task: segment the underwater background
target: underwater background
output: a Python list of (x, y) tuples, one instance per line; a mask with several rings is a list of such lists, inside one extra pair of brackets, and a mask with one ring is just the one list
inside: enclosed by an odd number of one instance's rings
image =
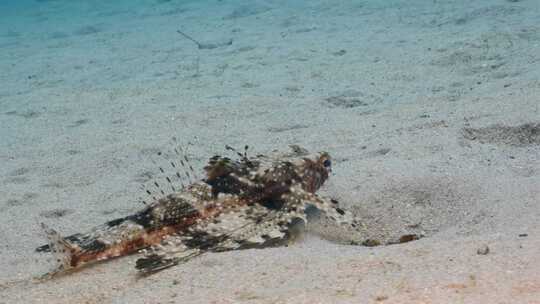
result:
[[(540, 298), (540, 264), (538, 260), (540, 201), (540, 0), (438, 0), (292, 1), (70, 0), (1, 0), (0, 5), (0, 235), (0, 270), (0, 303), (165, 303), (298, 303), (443, 302), (513, 301), (524, 302)], [(172, 138), (187, 148), (199, 170), (211, 155), (224, 152), (224, 145), (242, 147), (247, 143), (255, 154), (288, 149), (288, 145), (299, 145), (313, 151), (327, 151), (334, 157), (334, 174), (322, 194), (341, 200), (365, 220), (368, 234), (389, 238), (406, 233), (422, 234), (422, 240), (395, 246), (368, 248), (338, 244), (344, 233), (313, 224), (314, 235), (291, 247), (226, 253), (207, 256), (146, 281), (133, 281), (130, 258), (101, 265), (53, 282), (34, 284), (30, 279), (49, 270), (48, 258), (33, 251), (44, 241), (38, 222), (44, 222), (69, 235), (139, 209), (140, 184), (147, 182), (156, 169), (151, 156), (172, 146)], [(496, 254), (479, 257), (477, 247), (487, 245)]]

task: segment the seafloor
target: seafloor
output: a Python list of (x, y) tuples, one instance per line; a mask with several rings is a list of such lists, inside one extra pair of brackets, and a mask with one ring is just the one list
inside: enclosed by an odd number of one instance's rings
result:
[[(0, 279), (0, 303), (540, 303), (540, 0), (451, 0), (281, 1), (177, 1), (173, 0), (123, 1), (14, 0), (0, 2)], [(291, 247), (210, 254), (147, 278), (136, 280), (133, 257), (120, 258), (42, 284), (31, 279), (51, 269), (50, 258), (33, 250), (44, 242), (38, 223), (42, 221), (68, 235), (140, 209), (141, 184), (156, 170), (150, 156), (171, 146), (172, 136), (187, 147), (197, 167), (227, 144), (238, 147), (249, 144), (256, 153), (287, 148), (291, 143), (313, 150), (326, 150), (334, 156), (334, 176), (320, 193), (340, 200), (365, 221), (367, 231), (335, 231), (315, 222), (309, 235)], [(408, 232), (426, 236), (415, 242), (371, 248), (338, 244), (358, 232), (359, 240), (369, 235), (388, 239)], [(193, 37), (197, 43), (184, 38), (177, 29)]]

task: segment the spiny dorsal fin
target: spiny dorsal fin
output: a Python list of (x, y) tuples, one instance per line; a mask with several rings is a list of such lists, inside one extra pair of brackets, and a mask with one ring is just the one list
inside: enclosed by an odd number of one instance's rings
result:
[(149, 158), (156, 172), (152, 175), (152, 179), (141, 185), (141, 189), (147, 199), (139, 198), (145, 205), (149, 205), (149, 201), (155, 201), (169, 194), (181, 191), (191, 184), (195, 183), (199, 179), (188, 156), (187, 149), (181, 146), (173, 136), (172, 140), (174, 144), (173, 148), (169, 149), (165, 152), (159, 151)]
[(172, 140), (175, 148), (173, 149), (180, 164), (183, 168), (183, 172), (187, 179), (190, 184), (200, 180), (200, 178), (194, 169), (192, 162), (188, 154), (187, 148), (189, 143), (185, 145), (179, 144), (176, 137), (173, 137)]
[(249, 146), (247, 145), (244, 146), (244, 152), (242, 153), (238, 151), (238, 150), (233, 147), (229, 145), (227, 145), (225, 146), (226, 150), (229, 150), (234, 152), (244, 161), (248, 159), (247, 152), (249, 150)]
[(236, 149), (230, 145), (226, 145), (225, 149), (233, 152), (241, 159), (237, 160), (234, 160), (228, 157), (217, 155), (214, 156), (209, 159), (208, 164), (203, 168), (206, 172), (206, 181), (212, 181), (222, 177), (228, 176), (232, 173), (237, 174), (241, 171), (253, 166), (252, 162), (248, 156), (247, 151), (249, 150), (249, 146), (247, 145), (244, 146), (244, 153), (240, 152)]
[(230, 158), (216, 155), (209, 159), (208, 164), (203, 168), (206, 172), (206, 180), (211, 181), (229, 174), (235, 170), (234, 168), (235, 164)]

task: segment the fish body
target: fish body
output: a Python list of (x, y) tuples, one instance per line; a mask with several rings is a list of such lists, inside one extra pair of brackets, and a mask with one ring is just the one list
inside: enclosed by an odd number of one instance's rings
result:
[(169, 194), (162, 195), (137, 213), (107, 222), (84, 234), (76, 234), (64, 238), (54, 230), (42, 224), (50, 244), (39, 247), (37, 251), (52, 251), (57, 258), (58, 267), (50, 274), (56, 274), (94, 262), (107, 260), (141, 251), (145, 255), (137, 260), (136, 267), (142, 274), (149, 274), (173, 266), (209, 251), (221, 251), (248, 248), (258, 248), (282, 244), (290, 238), (296, 224), (307, 221), (305, 210), (308, 206), (314, 206), (324, 212), (338, 223), (353, 223), (352, 218), (333, 201), (323, 199), (315, 193), (328, 178), (331, 171), (331, 159), (327, 152), (309, 154), (303, 149), (293, 149), (293, 153), (271, 156), (259, 155), (252, 157), (239, 153), (237, 160), (214, 155), (205, 167), (205, 177)]

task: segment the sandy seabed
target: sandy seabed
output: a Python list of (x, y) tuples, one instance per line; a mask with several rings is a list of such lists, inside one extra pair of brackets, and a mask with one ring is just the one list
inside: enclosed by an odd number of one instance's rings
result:
[[(0, 5), (0, 215), (0, 303), (540, 303), (540, 2), (532, 0), (424, 1), (419, 0), (359, 1), (96, 1), (29, 0)], [(340, 200), (366, 223), (366, 231), (335, 231), (315, 221), (309, 234), (290, 247), (209, 254), (144, 279), (136, 279), (133, 256), (107, 262), (43, 283), (32, 279), (53, 267), (49, 256), (33, 250), (44, 242), (38, 223), (43, 222), (68, 235), (141, 209), (139, 184), (157, 168), (150, 160), (157, 151), (170, 148), (172, 136), (187, 146), (198, 169), (213, 153), (222, 153), (226, 144), (239, 147), (249, 144), (253, 151), (262, 153), (296, 144), (313, 151), (326, 150), (334, 157), (334, 175), (320, 193)], [(390, 238), (409, 233), (426, 236), (415, 242), (373, 248), (343, 245), (343, 239), (358, 237)], [(176, 33), (178, 29), (196, 39), (197, 44)]]

